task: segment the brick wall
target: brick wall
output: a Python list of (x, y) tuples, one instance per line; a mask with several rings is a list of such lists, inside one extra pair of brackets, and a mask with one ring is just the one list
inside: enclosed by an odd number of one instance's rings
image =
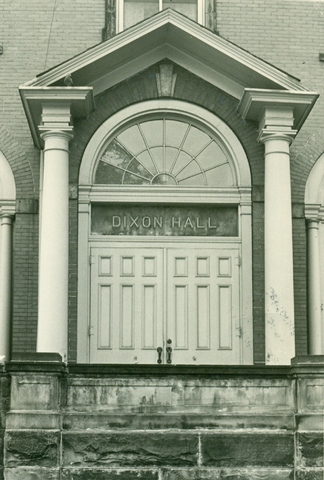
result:
[[(16, 218), (14, 229), (15, 258), (14, 262), (14, 350), (33, 350), (35, 346), (35, 335), (37, 311), (37, 247), (38, 231), (37, 210), (29, 211), (25, 202), (36, 202), (38, 198), (39, 172), (39, 153), (33, 145), (18, 91), (18, 86), (57, 64), (100, 42), (105, 24), (105, 1), (101, 0), (71, 2), (67, 0), (31, 0), (27, 5), (19, 0), (4, 0), (1, 7), (2, 21), (0, 36), (3, 53), (0, 57), (0, 148), (12, 167), (16, 183), (18, 200), (23, 206)], [(322, 1), (273, 0), (269, 3), (262, 0), (209, 0), (208, 5), (208, 26), (230, 41), (297, 77), (311, 90), (324, 93), (323, 74), (324, 62), (319, 62), (318, 56), (324, 44), (324, 9)], [(179, 69), (175, 97), (192, 101), (213, 111), (226, 121), (237, 134), (245, 147), (251, 164), (253, 180), (253, 211), (258, 213), (253, 219), (254, 233), (254, 269), (253, 273), (254, 291), (255, 345), (256, 359), (263, 359), (264, 340), (263, 317), (264, 301), (260, 286), (263, 278), (263, 252), (259, 242), (262, 237), (262, 205), (263, 169), (262, 148), (255, 143), (255, 126), (246, 124), (236, 115), (234, 103), (229, 103), (226, 96), (209, 85)], [(306, 123), (292, 145), (292, 193), (294, 203), (301, 204), (304, 199), (304, 190), (307, 177), (314, 163), (324, 150), (324, 100), (320, 98)], [(101, 106), (86, 123), (77, 123), (77, 131), (86, 139), (111, 114), (124, 106), (149, 98), (157, 98), (156, 86), (147, 76), (139, 75), (97, 99)], [(303, 219), (299, 217), (294, 220), (295, 288), (297, 343), (299, 353), (306, 353), (305, 229)], [(76, 306), (76, 202), (71, 198), (70, 295), (70, 331), (74, 332), (70, 342), (71, 359), (75, 358)], [(80, 158), (86, 142), (75, 138), (72, 147), (78, 160), (71, 167), (71, 182), (76, 185)], [(108, 24), (107, 31), (113, 31)], [(114, 4), (110, 1), (108, 7)]]
[(311, 137), (316, 141), (316, 136), (323, 136), (324, 100), (324, 85), (323, 81), (324, 69), (324, 62), (319, 62), (319, 53), (323, 51), (324, 33), (324, 5), (322, 1), (292, 0), (272, 0), (268, 2), (261, 0), (217, 0), (217, 30), (221, 36), (233, 42), (257, 56), (301, 80), (302, 84), (312, 91), (322, 94), (310, 116), (299, 133), (292, 146), (292, 193), (293, 201), (304, 201), (304, 194), (305, 182), (311, 167), (318, 157), (310, 159), (306, 157)]

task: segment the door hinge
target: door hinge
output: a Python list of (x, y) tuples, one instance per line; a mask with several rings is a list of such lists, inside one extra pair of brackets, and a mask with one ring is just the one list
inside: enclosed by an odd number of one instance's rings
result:
[(89, 263), (90, 265), (95, 263), (95, 257), (93, 255), (89, 255)]
[(94, 328), (93, 326), (89, 326), (88, 329), (88, 336), (94, 335)]
[(241, 256), (239, 255), (240, 256), (236, 256), (235, 259), (235, 265), (240, 266), (241, 266)]
[(236, 332), (235, 336), (240, 337), (242, 337), (242, 329), (241, 327), (237, 327), (235, 328)]

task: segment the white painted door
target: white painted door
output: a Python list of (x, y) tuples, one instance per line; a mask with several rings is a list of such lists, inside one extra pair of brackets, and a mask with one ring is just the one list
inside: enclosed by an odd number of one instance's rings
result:
[(91, 284), (90, 343), (90, 362), (95, 363), (157, 363), (157, 347), (162, 344), (163, 332), (163, 286), (164, 282), (163, 267), (163, 249), (151, 248), (93, 248), (91, 252)]
[(172, 364), (240, 364), (239, 293), (239, 273), (238, 250), (207, 248), (201, 248), (189, 249), (167, 249), (167, 256), (167, 330), (166, 335), (172, 350)]
[(159, 357), (157, 348), (162, 347), (161, 359), (162, 363), (183, 364), (240, 364), (240, 336), (239, 311), (240, 305), (238, 247), (224, 248), (201, 244), (195, 247), (189, 245), (184, 248), (170, 246), (150, 247), (131, 246), (103, 248), (92, 248), (90, 333), (90, 362), (95, 363), (123, 363), (156, 364)]

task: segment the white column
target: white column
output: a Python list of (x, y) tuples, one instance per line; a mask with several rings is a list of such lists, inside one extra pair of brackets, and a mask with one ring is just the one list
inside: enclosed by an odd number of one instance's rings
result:
[(290, 144), (295, 133), (285, 125), (282, 129), (272, 127), (263, 129), (260, 138), (265, 145), (265, 211), (264, 215), (265, 229), (265, 332), (266, 364), (273, 365), (281, 365), (288, 364), (295, 355), (294, 307), (293, 269), (292, 222), (291, 199), (290, 170)]
[(41, 135), (44, 141), (43, 189), (41, 206), (39, 287), (39, 308), (37, 346), (37, 352), (56, 352), (62, 355), (64, 361), (67, 357), (68, 321), (68, 247), (69, 225), (69, 142), (72, 137), (71, 128), (67, 131), (54, 129), (46, 131)]
[(322, 347), (322, 336), (321, 295), (320, 263), (319, 240), (319, 221), (316, 219), (308, 219), (307, 222), (308, 258), (308, 319), (309, 355), (319, 355), (323, 354)]
[(10, 321), (12, 312), (11, 311), (11, 299), (12, 277), (12, 230), (13, 216), (6, 215), (1, 218), (1, 237), (0, 252), (0, 357), (1, 361), (8, 361), (10, 354), (10, 341), (11, 323)]

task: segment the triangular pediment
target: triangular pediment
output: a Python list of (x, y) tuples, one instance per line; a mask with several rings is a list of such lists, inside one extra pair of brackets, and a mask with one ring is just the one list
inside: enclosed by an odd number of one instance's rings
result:
[(153, 64), (167, 58), (221, 89), (235, 98), (240, 100), (246, 88), (278, 89), (282, 90), (307, 91), (298, 80), (224, 39), (193, 21), (173, 10), (168, 9), (159, 13), (104, 42), (39, 75), (23, 86), (43, 87), (63, 85), (62, 81), (67, 74), (72, 76), (74, 86), (92, 86), (96, 95)]
[(40, 148), (42, 144), (38, 127), (42, 123), (41, 114), (44, 104), (54, 103), (69, 103), (72, 117), (87, 117), (94, 108), (94, 97), (99, 94), (153, 65), (167, 60), (182, 67), (226, 93), (239, 101), (238, 111), (244, 119), (258, 120), (265, 106), (269, 104), (292, 108), (294, 112), (294, 128), (299, 129), (316, 101), (318, 94), (310, 91), (301, 84), (299, 80), (255, 56), (174, 10), (168, 9), (153, 16), (115, 36), (42, 73), (19, 88), (22, 100), (35, 144)]

